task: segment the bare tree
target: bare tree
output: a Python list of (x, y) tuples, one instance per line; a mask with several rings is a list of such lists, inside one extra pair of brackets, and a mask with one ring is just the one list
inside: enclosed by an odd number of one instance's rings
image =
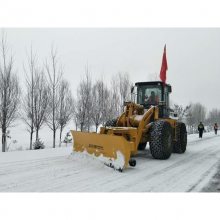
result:
[(192, 105), (192, 110), (195, 120), (196, 125), (198, 125), (200, 121), (204, 122), (206, 118), (206, 108), (200, 103), (196, 103)]
[(119, 81), (119, 85), (117, 86), (119, 86), (120, 102), (120, 109), (121, 107), (120, 111), (123, 112), (124, 104), (124, 102), (128, 100), (129, 98), (130, 91), (131, 87), (131, 83), (129, 78), (129, 74), (127, 73), (119, 73), (118, 76)]
[(79, 94), (79, 90), (80, 90), (78, 87), (77, 92), (77, 99), (76, 104), (75, 115), (74, 119), (76, 127), (76, 131), (77, 130), (77, 126), (79, 126), (79, 130), (82, 131), (84, 130), (85, 126), (85, 115), (86, 113), (85, 106), (83, 106), (83, 104), (79, 96), (80, 96)]
[(27, 67), (24, 66), (24, 70), (26, 77), (26, 93), (22, 101), (23, 106), (22, 111), (21, 117), (28, 128), (27, 129), (30, 134), (30, 150), (32, 150), (32, 144), (34, 129), (34, 92), (36, 84), (36, 79), (35, 75), (36, 71), (36, 55), (33, 54), (32, 48), (31, 46), (30, 56), (28, 56), (27, 61)]
[(186, 116), (186, 122), (189, 127), (190, 125), (190, 132), (194, 132), (194, 131), (198, 125), (200, 121), (204, 122), (206, 118), (206, 108), (200, 103), (194, 103), (190, 104), (190, 109), (189, 107), (188, 112)]
[(33, 104), (33, 108), (34, 118), (33, 116), (34, 122), (34, 127), (36, 131), (36, 140), (40, 139), (39, 138), (39, 131), (42, 126), (47, 120), (46, 120), (48, 113), (47, 108), (48, 110), (49, 98), (49, 91), (48, 86), (45, 80), (45, 75), (43, 71), (36, 70), (35, 75), (35, 81), (36, 81), (34, 89)]
[(111, 117), (111, 113), (110, 98), (110, 92), (106, 85), (105, 84), (103, 91), (103, 99), (102, 114), (102, 122), (103, 126), (105, 124), (107, 120), (112, 119)]
[(109, 119), (110, 111), (109, 95), (109, 91), (107, 87), (104, 83), (103, 79), (99, 80), (98, 80), (93, 87), (92, 94), (92, 120), (96, 128), (96, 133), (98, 128), (98, 127), (101, 123), (103, 124)]
[(91, 113), (92, 120), (95, 126), (97, 132), (98, 127), (101, 123), (102, 119), (103, 107), (103, 89), (104, 85), (103, 81), (97, 81), (94, 85), (92, 91), (92, 115)]
[(86, 67), (85, 76), (85, 78), (81, 80), (81, 81), (78, 87), (77, 92), (76, 111), (77, 120), (79, 121), (80, 126), (80, 130), (82, 131), (86, 129), (89, 131), (91, 123), (91, 115), (92, 97), (92, 85), (91, 76), (90, 78), (88, 67)]
[(79, 114), (80, 107), (78, 106), (81, 105), (79, 101), (80, 100), (74, 100), (74, 108), (73, 112), (74, 110), (73, 119), (75, 125), (75, 129), (77, 132), (78, 128), (79, 126), (80, 128), (80, 118), (81, 118)]
[(60, 131), (60, 145), (61, 147), (61, 143), (62, 133), (64, 128), (69, 122), (73, 116), (74, 112), (74, 102), (70, 88), (69, 84), (66, 80), (62, 80), (59, 87), (59, 93), (58, 93), (60, 98), (59, 107), (59, 115), (58, 120)]
[(92, 121), (91, 117), (92, 113), (92, 79), (90, 74), (89, 71), (88, 65), (87, 65), (85, 70), (86, 74), (85, 78), (86, 78), (85, 96), (86, 98), (86, 119), (85, 123), (87, 131), (89, 132), (90, 130), (91, 124), (92, 126)]
[(185, 118), (187, 115), (190, 108), (190, 105), (189, 105), (185, 107), (181, 106), (183, 105), (174, 104), (173, 107), (174, 112), (177, 113), (178, 117), (178, 121), (182, 121), (186, 119)]
[(110, 118), (108, 119), (114, 119), (112, 118), (118, 117), (121, 112), (120, 111), (120, 99), (119, 92), (118, 79), (116, 77), (112, 77), (110, 90), (109, 101), (110, 105), (109, 114)]
[(58, 91), (62, 76), (62, 68), (58, 67), (58, 62), (57, 53), (52, 47), (50, 57), (50, 65), (46, 60), (46, 64), (45, 65), (48, 76), (48, 83), (50, 95), (48, 113), (49, 113), (47, 117), (47, 123), (49, 127), (53, 132), (53, 148), (55, 148), (56, 136), (56, 132), (59, 126), (58, 120), (57, 120), (59, 116), (59, 98)]
[(17, 117), (19, 103), (21, 91), (19, 86), (18, 79), (14, 72), (14, 68), (13, 70), (14, 65), (12, 56), (8, 57), (8, 50), (6, 40), (4, 35), (3, 34), (1, 41), (0, 67), (0, 126), (2, 130), (2, 152), (6, 152), (6, 135), (8, 127), (12, 124)]
[(110, 105), (109, 112), (109, 119), (115, 118), (119, 116), (123, 111), (124, 106), (124, 102), (129, 100), (130, 98), (130, 94), (131, 84), (128, 73), (120, 73), (117, 75), (112, 77), (111, 82), (111, 84), (109, 92), (109, 107)]
[(208, 116), (206, 121), (210, 128), (213, 128), (214, 123), (220, 124), (220, 110), (218, 109), (213, 109), (209, 111)]
[(189, 133), (194, 133), (194, 130), (195, 126), (194, 128), (195, 124), (195, 117), (194, 117), (192, 109), (192, 105), (190, 105), (190, 107), (186, 116), (186, 124), (188, 127), (188, 128)]

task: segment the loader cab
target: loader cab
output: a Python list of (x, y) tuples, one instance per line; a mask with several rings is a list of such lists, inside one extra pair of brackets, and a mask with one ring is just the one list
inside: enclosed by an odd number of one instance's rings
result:
[(160, 117), (169, 117), (170, 112), (169, 103), (169, 95), (172, 91), (171, 85), (167, 84), (164, 87), (162, 82), (160, 81), (153, 81), (151, 82), (139, 82), (135, 83), (136, 89), (136, 103), (139, 104), (143, 105), (145, 109), (149, 109), (153, 104), (153, 106), (157, 106), (159, 107)]

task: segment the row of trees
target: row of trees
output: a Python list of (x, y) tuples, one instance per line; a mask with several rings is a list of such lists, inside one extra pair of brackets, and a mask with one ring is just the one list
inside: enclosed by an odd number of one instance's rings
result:
[(60, 132), (60, 142), (61, 140), (62, 132), (64, 128), (71, 119), (74, 113), (74, 101), (71, 92), (69, 83), (63, 78), (63, 71), (58, 61), (57, 53), (52, 47), (50, 57), (45, 61), (43, 65), (39, 64), (36, 54), (31, 49), (27, 59), (27, 63), (24, 65), (25, 81), (25, 85), (24, 89), (21, 89), (21, 85), (16, 74), (12, 54), (10, 57), (5, 36), (3, 36), (1, 40), (0, 67), (0, 126), (2, 133), (2, 152), (6, 151), (6, 145), (7, 131), (8, 129), (16, 119), (22, 119), (27, 126), (30, 137), (30, 149), (32, 149), (34, 132), (36, 134), (35, 139), (39, 140), (39, 131), (44, 124), (47, 124), (49, 128), (53, 131), (53, 147), (55, 147), (56, 133), (59, 128)]
[(7, 148), (6, 143), (8, 129), (16, 119), (22, 119), (25, 124), (30, 135), (30, 149), (32, 149), (34, 140), (39, 140), (39, 131), (45, 124), (50, 128), (53, 134), (53, 147), (56, 147), (56, 138), (57, 130), (60, 131), (59, 137), (61, 145), (62, 132), (66, 125), (72, 120), (75, 122), (76, 130), (87, 131), (93, 129), (97, 130), (100, 124), (104, 124), (108, 119), (116, 117), (123, 111), (123, 103), (129, 98), (131, 85), (128, 73), (120, 73), (112, 77), (111, 84), (107, 86), (103, 78), (93, 81), (88, 66), (86, 66), (84, 76), (79, 83), (77, 90), (77, 95), (75, 99), (73, 98), (69, 83), (63, 77), (63, 69), (60, 63), (57, 55), (57, 51), (52, 48), (49, 57), (41, 65), (36, 55), (31, 48), (27, 56), (27, 60), (24, 65), (23, 71), (25, 76), (25, 83), (21, 90), (21, 84), (16, 74), (12, 55), (10, 57), (5, 36), (3, 35), (0, 46), (1, 50), (0, 59), (0, 127), (2, 131), (2, 151), (5, 152)]
[(2, 151), (5, 152), (6, 148), (7, 129), (17, 117), (19, 101), (21, 92), (17, 77), (15, 73), (14, 72), (14, 65), (13, 58), (12, 56), (8, 56), (8, 50), (5, 38), (3, 36), (1, 40), (0, 72), (0, 125), (2, 132)]
[(184, 121), (186, 124), (190, 133), (197, 131), (197, 129), (199, 122), (203, 122), (207, 127), (209, 130), (213, 129), (214, 123), (216, 123), (220, 124), (220, 110), (218, 109), (213, 109), (209, 111), (207, 111), (206, 107), (200, 103), (191, 103), (191, 104), (185, 107), (175, 104), (173, 106), (174, 111), (177, 113), (180, 121)]
[(123, 110), (123, 106), (125, 101), (129, 99), (130, 94), (131, 84), (128, 73), (119, 73), (115, 76), (112, 77), (111, 83), (108, 87), (103, 78), (96, 80), (93, 84), (91, 76), (87, 66), (85, 72), (85, 77), (80, 81), (77, 91), (77, 95), (75, 103), (74, 120), (76, 126), (76, 130), (80, 129), (81, 131), (85, 130), (90, 131), (91, 127), (95, 127), (96, 133), (99, 125), (103, 124), (108, 120), (117, 117)]

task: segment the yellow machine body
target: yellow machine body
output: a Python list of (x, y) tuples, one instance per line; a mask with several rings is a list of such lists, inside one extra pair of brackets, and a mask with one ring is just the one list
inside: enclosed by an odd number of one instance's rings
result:
[[(106, 158), (110, 162), (110, 166), (119, 168), (121, 171), (128, 166), (135, 166), (136, 163), (133, 157), (137, 154), (138, 150), (144, 150), (148, 141), (152, 158), (163, 160), (169, 158), (172, 153), (177, 153), (181, 154), (185, 152), (187, 143), (187, 133), (185, 123), (177, 121), (176, 115), (169, 106), (169, 95), (172, 91), (171, 86), (160, 81), (153, 81), (151, 82), (136, 82), (130, 93), (135, 95), (135, 102), (124, 102), (124, 112), (112, 123), (106, 123), (105, 126), (100, 128), (100, 132), (98, 133), (81, 132), (77, 131), (71, 131), (74, 140), (73, 149), (76, 152), (84, 152), (94, 156)], [(170, 112), (174, 113), (172, 118)], [(136, 92), (133, 92), (136, 87)]]
[[(100, 133), (91, 133), (87, 132), (71, 131), (74, 140), (73, 149), (76, 152), (86, 152), (93, 155), (98, 157), (101, 156), (105, 157), (112, 161), (117, 160), (118, 151), (123, 155), (124, 159), (124, 163), (121, 169), (125, 168), (129, 165), (129, 161), (131, 157), (137, 154), (138, 150), (138, 145), (141, 143), (145, 143), (150, 141), (149, 131), (152, 123), (158, 120), (160, 120), (159, 115), (159, 108), (156, 106), (152, 106), (147, 110), (141, 105), (130, 102), (126, 102), (125, 105), (125, 110), (123, 114), (117, 119), (116, 127), (101, 127)], [(168, 119), (162, 119), (169, 122), (173, 129), (176, 125), (176, 119), (166, 118)]]

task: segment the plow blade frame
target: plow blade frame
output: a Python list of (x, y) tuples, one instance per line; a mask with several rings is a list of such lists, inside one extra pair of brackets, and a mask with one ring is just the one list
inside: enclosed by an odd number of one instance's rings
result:
[(124, 160), (122, 169), (127, 167), (129, 163), (130, 158), (132, 149), (134, 149), (134, 142), (130, 142), (126, 140), (123, 136), (111, 135), (95, 133), (84, 132), (76, 131), (71, 130), (71, 131), (74, 141), (73, 147), (73, 151), (78, 152), (82, 152), (86, 151), (87, 153), (95, 155), (97, 157), (102, 156), (109, 159), (115, 161), (120, 160), (122, 159), (117, 156), (121, 154), (123, 155), (123, 160)]

